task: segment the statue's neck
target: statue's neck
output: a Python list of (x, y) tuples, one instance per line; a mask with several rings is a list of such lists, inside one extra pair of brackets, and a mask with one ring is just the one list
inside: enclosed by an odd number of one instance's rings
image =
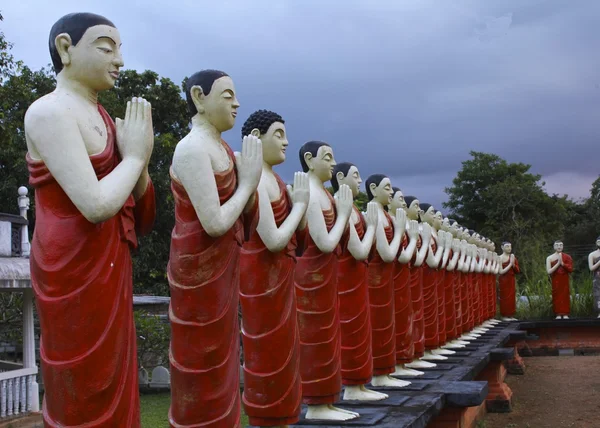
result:
[(98, 102), (98, 92), (86, 86), (74, 79), (70, 79), (70, 78), (62, 72), (57, 75), (57, 81), (56, 90), (65, 92), (76, 95), (78, 97), (95, 106), (97, 106)]
[(217, 130), (217, 129), (213, 124), (209, 122), (205, 116), (198, 113), (192, 117), (192, 129), (206, 133), (219, 142), (221, 139), (221, 132)]
[(324, 190), (324, 183), (313, 171), (309, 171), (308, 174), (310, 183), (314, 186), (319, 188), (323, 188)]

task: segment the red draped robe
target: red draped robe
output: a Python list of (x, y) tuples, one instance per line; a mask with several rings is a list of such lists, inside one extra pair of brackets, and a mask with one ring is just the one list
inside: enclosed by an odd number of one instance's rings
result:
[[(295, 275), (295, 286), (297, 302), (297, 313), (300, 338), (300, 373), (302, 381), (303, 402), (309, 405), (332, 404), (338, 400), (341, 389), (341, 340), (337, 283), (337, 265), (339, 248), (328, 254), (321, 252), (312, 239), (307, 227), (303, 232), (303, 245), (299, 249), (300, 256), (297, 260)], [(330, 200), (331, 208), (322, 211), (328, 232), (334, 226), (336, 219), (335, 202), (329, 192), (325, 191)]]
[[(438, 346), (443, 345), (446, 341), (446, 306), (445, 283), (445, 275), (446, 273), (445, 268), (438, 268), (437, 288), (437, 292), (438, 308), (437, 314), (438, 324)], [(440, 267), (442, 262), (440, 260)]]
[[(504, 274), (499, 276), (500, 307), (500, 312), (503, 317), (513, 317), (516, 312), (516, 286), (515, 275), (520, 273), (520, 269), (517, 258), (514, 256), (514, 263), (511, 269), (510, 269)], [(510, 256), (508, 261), (502, 263), (502, 269), (506, 268), (510, 262)]]
[[(153, 183), (149, 183), (144, 195), (136, 202), (131, 195), (118, 213), (109, 219), (97, 224), (90, 223), (74, 205), (42, 161), (26, 156), (31, 183), (35, 189), (36, 223), (30, 258), (31, 278), (41, 327), (40, 356), (45, 389), (43, 408), (43, 419), (46, 427), (82, 426), (91, 427), (140, 427), (135, 325), (133, 321), (131, 249), (137, 247), (136, 234), (143, 235), (150, 232), (155, 218), (155, 199)], [(101, 153), (90, 156), (90, 162), (99, 180), (113, 171), (120, 162), (116, 141), (115, 125), (103, 107), (97, 106), (107, 130), (107, 145)]]
[[(445, 321), (443, 327), (445, 331), (445, 340), (450, 341), (456, 338), (456, 326), (457, 312), (454, 287), (456, 275), (456, 270), (450, 271), (445, 270), (443, 278), (445, 301)], [(453, 252), (451, 249), (448, 260), (450, 261), (453, 256)]]
[(473, 272), (464, 272), (462, 276), (462, 285), (464, 288), (464, 298), (463, 303), (464, 319), (463, 317), (464, 325), (464, 331), (470, 331), (473, 327), (473, 304), (472, 281)]
[[(293, 424), (299, 420), (302, 395), (301, 391), (299, 345), (294, 284), (296, 238), (294, 234), (285, 249), (278, 252), (272, 252), (268, 250), (257, 232), (253, 231), (241, 250), (240, 263), (240, 300), (242, 312), (242, 336), (244, 351), (244, 390), (242, 398), (245, 412), (249, 417), (250, 424), (254, 426), (275, 426)], [(284, 183), (278, 175), (274, 174), (279, 186), (279, 198), (271, 203), (276, 225), (280, 226), (291, 212), (292, 204)]]
[[(439, 347), (438, 320), (438, 282), (439, 274), (437, 268), (432, 268), (426, 265), (423, 272), (423, 298), (424, 306), (425, 348), (429, 350), (435, 349)], [(430, 251), (434, 253), (437, 251), (437, 238), (432, 235)]]
[[(563, 265), (558, 268), (551, 276), (552, 282), (552, 294), (553, 312), (557, 315), (570, 315), (570, 280), (569, 275), (573, 270), (573, 264), (571, 256), (565, 253), (561, 253), (563, 260)], [(557, 264), (559, 260), (551, 261), (551, 267)]]
[[(240, 250), (244, 236), (244, 226), (242, 215), (224, 235), (214, 238), (209, 236), (198, 219), (195, 209), (183, 185), (171, 174), (171, 187), (175, 202), (175, 224), (171, 237), (170, 258), (167, 271), (171, 295), (169, 314), (171, 326), (170, 362), (171, 372), (171, 402), (169, 417), (171, 427), (238, 427), (240, 423), (239, 358), (239, 326), (238, 319)], [(233, 153), (227, 144), (222, 141), (229, 157), (229, 169), (214, 174), (221, 205), (230, 199), (237, 189), (237, 172)], [(255, 220), (257, 198), (254, 207), (247, 217)]]
[[(473, 326), (476, 326), (480, 324), (481, 298), (481, 294), (480, 283), (481, 273), (474, 271), (471, 274), (471, 279), (472, 283), (471, 287), (473, 295)], [(477, 266), (479, 264), (479, 260), (477, 257), (475, 265)]]
[(455, 317), (456, 321), (455, 330), (455, 339), (463, 333), (463, 314), (464, 312), (462, 300), (463, 291), (462, 286), (462, 272), (458, 270), (457, 266), (453, 272), (452, 271), (455, 305)]
[(414, 255), (409, 269), (410, 273), (409, 277), (413, 316), (413, 333), (414, 355), (415, 358), (420, 358), (424, 356), (425, 344), (425, 339), (423, 290), (423, 272), (425, 268), (425, 262), (419, 266), (414, 266), (418, 252), (422, 246), (422, 239), (419, 235), (417, 243), (417, 248)]
[[(389, 374), (395, 372), (396, 353), (395, 334), (394, 287), (393, 278), (395, 261), (388, 263), (384, 263), (374, 245), (370, 259), (368, 273), (369, 298), (372, 329), (373, 359), (374, 375), (377, 376)], [(384, 211), (388, 224), (384, 229), (388, 243), (392, 241), (394, 234), (394, 229), (391, 216)]]
[(490, 273), (490, 283), (491, 291), (492, 295), (490, 305), (490, 318), (492, 318), (496, 316), (497, 308), (497, 290), (496, 286), (497, 276), (495, 273)]
[[(368, 266), (367, 260), (359, 261), (354, 258), (348, 249), (349, 235), (349, 228), (347, 228), (340, 242), (341, 252), (338, 262), (338, 290), (341, 332), (341, 361), (342, 383), (346, 385), (363, 385), (370, 382), (373, 372), (372, 345), (367, 268)], [(366, 229), (366, 224), (362, 215), (354, 205), (354, 212), (359, 220), (354, 225), (359, 239), (363, 240)]]
[[(396, 261), (394, 269), (393, 281), (394, 287), (394, 293), (396, 348), (396, 364), (403, 364), (409, 363), (414, 360), (413, 323), (413, 318), (412, 301), (410, 279), (410, 263), (404, 264)], [(408, 237), (404, 234), (399, 254), (408, 246)]]

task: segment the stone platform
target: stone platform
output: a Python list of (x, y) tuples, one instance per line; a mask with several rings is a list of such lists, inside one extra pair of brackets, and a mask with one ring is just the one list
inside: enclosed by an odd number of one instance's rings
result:
[(523, 321), (519, 323), (521, 329), (527, 331), (531, 338), (535, 336), (536, 340), (525, 340), (512, 342), (518, 347), (521, 356), (550, 356), (573, 355), (600, 355), (600, 318), (591, 318), (579, 319), (575, 318), (565, 320), (561, 319)]
[(503, 322), (463, 349), (456, 349), (457, 353), (444, 362), (440, 362), (435, 369), (424, 369), (425, 375), (415, 378), (401, 378), (412, 382), (410, 386), (400, 389), (368, 388), (387, 392), (390, 396), (388, 403), (336, 403), (336, 405), (362, 414), (364, 418), (346, 422), (310, 421), (303, 420), (307, 406), (303, 407), (301, 421), (294, 426), (317, 426), (328, 428), (352, 426), (359, 427), (375, 426), (383, 428), (400, 428), (445, 427), (454, 426), (452, 421), (474, 416), (481, 411), (510, 411), (511, 392), (503, 381), (506, 374), (505, 363), (515, 358), (515, 348), (503, 346), (508, 343), (525, 340), (527, 334), (519, 329), (519, 322)]

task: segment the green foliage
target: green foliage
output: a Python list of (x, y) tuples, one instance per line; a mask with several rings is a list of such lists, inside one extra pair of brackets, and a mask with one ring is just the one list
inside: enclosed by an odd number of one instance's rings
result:
[(134, 311), (134, 320), (136, 328), (138, 366), (141, 368), (152, 368), (159, 365), (168, 366), (169, 364), (168, 354), (170, 338), (170, 334), (169, 323), (163, 322), (159, 316), (139, 311)]

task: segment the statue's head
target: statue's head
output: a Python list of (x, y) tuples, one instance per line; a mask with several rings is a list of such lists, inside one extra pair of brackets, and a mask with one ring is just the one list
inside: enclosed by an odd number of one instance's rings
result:
[(234, 127), (237, 110), (240, 105), (236, 97), (234, 84), (231, 78), (225, 72), (217, 70), (202, 70), (189, 77), (186, 83), (185, 91), (188, 108), (191, 117), (198, 115), (211, 124), (220, 132), (224, 132)]
[(422, 211), (421, 218), (422, 221), (427, 223), (433, 227), (437, 230), (435, 218), (435, 214), (436, 210), (435, 209), (431, 204), (427, 203), (422, 203), (421, 202), (420, 207)]
[[(446, 232), (450, 232), (451, 228), (450, 220), (448, 217), (444, 217), (442, 218), (441, 229)], [(441, 212), (438, 211), (440, 214), (441, 216)], [(437, 213), (436, 214), (437, 216)]]
[(49, 38), (49, 50), (54, 69), (57, 75), (61, 75), (78, 82), (85, 87), (97, 91), (112, 89), (118, 77), (120, 68), (124, 65), (120, 50), (121, 46), (120, 34), (113, 23), (102, 16), (90, 13), (71, 13), (60, 18), (51, 28)]
[(251, 135), (261, 139), (263, 155), (263, 161), (267, 164), (272, 166), (280, 164), (285, 161), (288, 143), (285, 126), (285, 122), (281, 116), (274, 112), (266, 110), (258, 110), (251, 114), (242, 127), (242, 138), (246, 136)]
[(333, 170), (336, 165), (332, 148), (329, 144), (319, 141), (309, 141), (302, 146), (299, 151), (299, 155), (300, 161), (303, 171), (315, 175), (324, 183), (332, 179)]
[(506, 242), (503, 242), (501, 247), (503, 251), (504, 254), (510, 255), (512, 252), (512, 245), (510, 242), (504, 241)]
[(414, 196), (405, 196), (404, 199), (407, 206), (406, 206), (405, 210), (408, 218), (414, 220), (421, 222), (422, 221), (421, 216), (423, 212), (420, 206), (420, 201)]
[(597, 248), (599, 248), (600, 250), (600, 236), (598, 236), (596, 240), (596, 244)]
[(388, 205), (392, 202), (393, 190), (392, 185), (390, 179), (386, 175), (380, 174), (373, 174), (367, 178), (365, 188), (366, 186), (366, 191), (369, 201), (373, 200), (380, 203), (384, 206)]
[(562, 241), (558, 240), (556, 242), (555, 240), (553, 247), (556, 252), (560, 253), (564, 252), (563, 251), (564, 246)]
[(406, 209), (407, 207), (406, 200), (405, 202), (404, 196), (400, 188), (396, 187), (392, 187), (393, 194), (392, 198), (392, 202), (390, 204), (390, 211), (395, 213), (397, 209)]
[(333, 170), (333, 174), (331, 180), (331, 185), (336, 193), (339, 189), (340, 185), (345, 184), (349, 186), (355, 199), (358, 195), (360, 190), (360, 184), (362, 183), (362, 179), (357, 168), (354, 164), (347, 162), (343, 162), (336, 165)]
[(435, 214), (434, 218), (437, 225), (437, 228), (440, 229), (442, 228), (444, 218), (442, 212), (438, 210), (438, 211), (435, 212)]

